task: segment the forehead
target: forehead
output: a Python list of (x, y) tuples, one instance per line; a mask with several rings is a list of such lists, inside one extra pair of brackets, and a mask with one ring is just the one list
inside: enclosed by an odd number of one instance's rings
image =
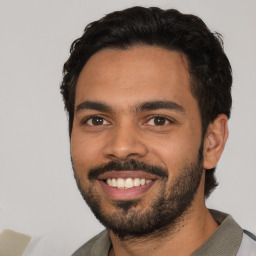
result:
[(179, 105), (183, 101), (195, 101), (190, 90), (190, 78), (188, 70), (188, 63), (186, 57), (179, 52), (166, 50), (160, 47), (150, 46), (136, 46), (125, 50), (113, 49), (105, 49), (98, 52), (91, 57), (82, 69), (78, 79), (76, 91), (75, 106), (85, 100), (100, 101), (107, 101), (114, 105), (117, 104), (121, 105), (128, 104), (132, 105), (135, 101), (156, 100), (171, 100), (178, 101)]

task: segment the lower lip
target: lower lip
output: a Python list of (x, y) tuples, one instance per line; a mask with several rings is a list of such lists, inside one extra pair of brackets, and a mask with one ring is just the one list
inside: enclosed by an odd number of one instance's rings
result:
[(142, 195), (146, 192), (155, 184), (156, 180), (152, 180), (150, 183), (136, 187), (131, 188), (127, 189), (121, 189), (112, 187), (107, 184), (102, 180), (99, 180), (100, 183), (103, 189), (110, 198), (116, 200), (128, 200), (133, 199)]

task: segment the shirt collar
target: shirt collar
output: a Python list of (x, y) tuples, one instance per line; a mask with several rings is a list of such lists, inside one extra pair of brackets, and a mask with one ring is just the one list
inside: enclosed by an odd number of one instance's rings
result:
[(241, 243), (243, 234), (243, 230), (241, 228), (230, 215), (214, 210), (210, 210), (213, 217), (219, 225), (219, 226), (209, 239), (198, 249), (190, 256), (224, 256), (228, 255), (231, 256), (236, 255)]
[[(209, 239), (198, 249), (190, 256), (225, 256), (227, 255), (232, 256), (236, 255), (241, 243), (243, 234), (243, 230), (241, 228), (230, 215), (214, 210), (209, 210), (213, 217), (219, 225), (219, 226)], [(106, 229), (95, 243), (91, 251), (97, 253), (94, 255), (108, 256), (109, 251), (111, 246), (111, 242), (109, 234)]]

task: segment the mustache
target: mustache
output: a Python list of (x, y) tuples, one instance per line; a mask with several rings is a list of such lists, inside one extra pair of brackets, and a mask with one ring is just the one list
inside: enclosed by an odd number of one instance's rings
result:
[(90, 180), (97, 179), (98, 176), (107, 172), (112, 171), (131, 171), (129, 170), (136, 171), (143, 171), (147, 173), (155, 175), (163, 179), (167, 179), (168, 177), (168, 173), (167, 169), (164, 168), (159, 166), (149, 164), (133, 159), (129, 159), (131, 160), (123, 161), (112, 161), (105, 164), (100, 165), (90, 169), (88, 173), (88, 179)]

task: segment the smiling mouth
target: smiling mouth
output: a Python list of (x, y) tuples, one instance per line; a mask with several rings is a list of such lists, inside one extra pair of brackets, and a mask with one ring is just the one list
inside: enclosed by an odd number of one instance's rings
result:
[(131, 189), (131, 188), (143, 186), (152, 182), (152, 180), (151, 179), (137, 178), (132, 178), (130, 177), (125, 179), (123, 178), (109, 178), (103, 181), (111, 187), (121, 189)]
[(111, 171), (100, 175), (98, 178), (99, 183), (100, 183), (103, 190), (109, 199), (110, 198), (116, 200), (129, 200), (137, 198), (143, 196), (156, 182), (158, 178), (157, 176), (147, 173), (143, 171)]

